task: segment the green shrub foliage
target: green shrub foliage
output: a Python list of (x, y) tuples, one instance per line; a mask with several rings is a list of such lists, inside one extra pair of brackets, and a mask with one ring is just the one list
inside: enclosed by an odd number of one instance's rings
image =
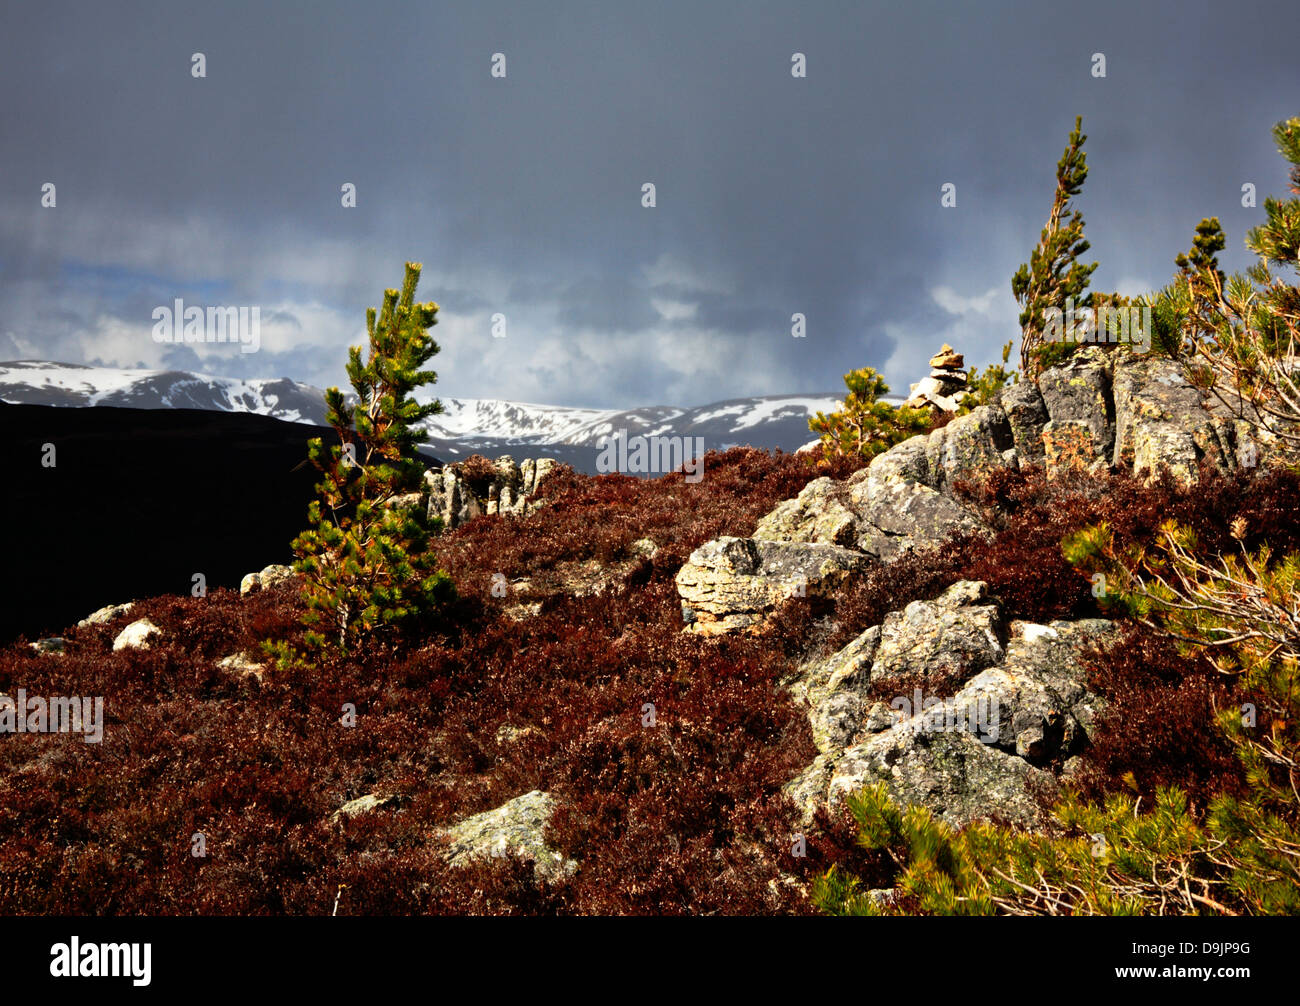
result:
[(327, 418), (338, 434), (340, 443), (327, 448), (320, 437), (309, 442), (309, 456), (323, 476), (308, 515), (313, 526), (294, 539), (295, 568), (303, 577), (305, 645), (317, 649), (332, 645), (346, 652), (362, 641), (434, 612), (449, 593), (450, 579), (436, 567), (429, 539), (441, 529), (437, 520), (429, 521), (410, 495), (419, 492), (424, 468), (416, 449), (425, 436), (414, 424), (443, 410), (439, 401), (421, 405), (410, 397), (415, 388), (437, 381), (436, 372), (420, 369), (440, 349), (427, 332), (436, 322), (437, 304), (413, 301), (421, 265), (407, 262), (402, 290), (387, 289), (380, 312), (368, 308), (369, 355), (363, 364), (360, 347), (350, 348), (347, 372), (358, 401), (350, 410), (337, 386), (326, 390)]
[(808, 421), (810, 430), (820, 436), (824, 459), (858, 456), (868, 460), (914, 435), (926, 432), (930, 426), (930, 410), (893, 406), (877, 399), (890, 391), (889, 387), (874, 369), (865, 367), (843, 375), (848, 392), (841, 409), (828, 416), (820, 412)]
[(1019, 318), (1021, 329), (1021, 372), (1035, 381), (1039, 373), (1073, 348), (1066, 343), (1045, 343), (1046, 312), (1050, 307), (1064, 310), (1066, 298), (1073, 298), (1075, 309), (1085, 309), (1093, 306), (1093, 295), (1085, 292), (1098, 263), (1086, 265), (1078, 260), (1091, 246), (1084, 236), (1083, 216), (1070, 202), (1081, 190), (1089, 172), (1083, 147), (1087, 135), (1081, 133), (1081, 116), (1077, 118), (1056, 172), (1056, 189), (1048, 220), (1028, 263), (1020, 266), (1012, 280), (1012, 293), (1023, 308)]

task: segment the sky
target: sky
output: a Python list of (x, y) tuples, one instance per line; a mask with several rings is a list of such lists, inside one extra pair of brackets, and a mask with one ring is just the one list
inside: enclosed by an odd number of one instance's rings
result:
[[(1090, 173), (1080, 198), (1097, 289), (1136, 294), (1167, 284), (1201, 217), (1219, 216), (1229, 241), (1221, 262), (1232, 270), (1251, 263), (1243, 235), (1263, 219), (1263, 196), (1286, 194), (1286, 166), (1270, 139), (1272, 124), (1300, 113), (1300, 3), (1277, 2), (764, 2), (490, 2), (31, 3), (0, 0), (0, 360), (42, 359), (344, 384), (347, 347), (365, 341), (365, 311), (401, 281), (406, 260), (424, 263), (418, 298), (438, 302), (437, 394), (588, 407), (694, 406), (735, 397), (839, 391), (845, 371), (872, 365), (899, 392), (926, 374), (926, 361), (946, 341), (982, 367), (1020, 334), (1009, 280), (1037, 241), (1052, 200), (1055, 168), (1076, 115), (1082, 115)], [(258, 352), (227, 343), (156, 343), (153, 311), (180, 298), (186, 305), (259, 308)], [(1242, 206), (1245, 183), (1257, 187), (1257, 207)], [(806, 318), (804, 337), (791, 334), (794, 314)], [(643, 206), (644, 184), (654, 184), (655, 206)], [(807, 76), (791, 73), (801, 52)]]

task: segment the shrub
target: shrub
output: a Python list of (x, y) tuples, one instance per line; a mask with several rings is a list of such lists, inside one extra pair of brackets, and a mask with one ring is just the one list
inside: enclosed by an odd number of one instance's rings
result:
[[(1183, 358), (1193, 379), (1230, 412), (1277, 441), (1292, 455), (1300, 451), (1300, 373), (1295, 366), (1300, 349), (1300, 287), (1273, 273), (1274, 265), (1300, 269), (1300, 197), (1284, 200), (1268, 197), (1265, 201), (1266, 222), (1248, 232), (1245, 244), (1259, 259), (1246, 273), (1227, 276), (1218, 267), (1217, 254), (1227, 243), (1217, 218), (1204, 219), (1197, 225), (1192, 249), (1174, 259), (1179, 271), (1173, 284), (1153, 296), (1157, 335), (1173, 354)], [(1300, 196), (1300, 120), (1299, 116), (1276, 124), (1272, 132), (1280, 153), (1290, 164), (1291, 191)]]
[(1093, 295), (1084, 293), (1098, 264), (1084, 265), (1077, 260), (1091, 247), (1083, 236), (1084, 221), (1081, 213), (1069, 201), (1080, 192), (1088, 173), (1083, 145), (1087, 138), (1081, 131), (1081, 116), (1077, 118), (1056, 172), (1056, 189), (1048, 220), (1028, 263), (1020, 266), (1012, 279), (1012, 292), (1023, 308), (1019, 318), (1021, 329), (1021, 372), (1034, 381), (1045, 366), (1051, 366), (1054, 356), (1066, 354), (1074, 347), (1066, 343), (1044, 343), (1046, 313), (1049, 308), (1064, 309), (1066, 298), (1073, 298), (1076, 308), (1090, 308)]
[[(429, 614), (446, 598), (450, 580), (435, 567), (429, 541), (440, 525), (429, 522), (418, 506), (402, 505), (401, 495), (418, 491), (424, 469), (415, 448), (426, 436), (413, 425), (442, 410), (439, 402), (420, 405), (409, 397), (414, 388), (436, 381), (436, 372), (420, 369), (439, 349), (426, 330), (436, 323), (437, 304), (413, 302), (421, 265), (407, 262), (403, 289), (387, 289), (380, 314), (368, 308), (369, 356), (363, 365), (360, 347), (351, 347), (347, 370), (358, 401), (349, 412), (337, 386), (326, 390), (327, 418), (341, 440), (327, 452), (320, 437), (309, 442), (309, 456), (323, 476), (307, 515), (314, 525), (294, 539), (295, 569), (303, 575), (305, 644), (314, 649), (333, 644), (343, 653), (375, 634)], [(271, 652), (286, 660), (292, 657), (282, 644), (269, 644)]]
[(878, 398), (889, 392), (889, 387), (873, 368), (865, 367), (846, 374), (844, 380), (849, 392), (840, 410), (828, 416), (820, 412), (809, 420), (810, 431), (820, 435), (823, 455), (826, 459), (853, 456), (868, 460), (914, 435), (927, 432), (930, 422), (929, 410), (901, 406), (896, 408)]

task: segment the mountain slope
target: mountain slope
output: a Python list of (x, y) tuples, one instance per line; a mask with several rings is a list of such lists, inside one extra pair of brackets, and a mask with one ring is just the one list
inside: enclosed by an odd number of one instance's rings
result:
[[(792, 451), (811, 440), (807, 421), (813, 413), (837, 409), (842, 396), (828, 393), (733, 399), (692, 408), (652, 406), (621, 410), (557, 406), (490, 399), (441, 398), (445, 412), (425, 422), (430, 452), (452, 460), (474, 454), (546, 454), (593, 474), (602, 442), (623, 430), (630, 436), (701, 437), (704, 450), (743, 445)], [(142, 409), (179, 408), (262, 415), (287, 421), (325, 425), (325, 412), (320, 389), (284, 378), (242, 380), (184, 372), (96, 367), (44, 361), (0, 362), (0, 402), (66, 407), (107, 406)]]

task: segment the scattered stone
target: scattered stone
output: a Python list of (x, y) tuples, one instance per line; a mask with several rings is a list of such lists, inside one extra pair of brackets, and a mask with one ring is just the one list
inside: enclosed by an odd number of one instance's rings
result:
[(241, 581), (240, 590), (241, 595), (245, 595), (268, 589), (295, 576), (294, 570), (290, 567), (280, 564), (273, 564), (267, 566), (258, 572), (245, 575)]
[(375, 793), (370, 793), (347, 802), (332, 814), (330, 820), (334, 822), (369, 812), (396, 802), (396, 797), (392, 795), (382, 795)]
[(114, 652), (129, 648), (138, 649), (148, 649), (151, 645), (151, 639), (161, 632), (148, 618), (135, 621), (126, 626), (117, 636), (114, 640), (112, 648)]
[(134, 606), (134, 602), (126, 602), (102, 607), (77, 623), (78, 627), (82, 628), (92, 625), (106, 624), (121, 616), (130, 612)]
[(549, 793), (535, 790), (511, 800), (499, 807), (470, 817), (452, 826), (438, 830), (437, 835), (448, 842), (446, 857), (452, 867), (461, 867), (476, 859), (521, 855), (534, 861), (534, 877), (553, 882), (572, 876), (578, 869), (577, 862), (566, 858), (545, 843), (543, 832), (556, 804)]
[(658, 546), (651, 538), (642, 538), (632, 543), (630, 547), (632, 554), (649, 559), (653, 558), (658, 553)]
[(264, 678), (266, 668), (265, 664), (251, 660), (242, 653), (238, 653), (224, 657), (217, 661), (216, 666), (221, 669), (240, 676), (250, 676), (256, 678), (260, 683)]

